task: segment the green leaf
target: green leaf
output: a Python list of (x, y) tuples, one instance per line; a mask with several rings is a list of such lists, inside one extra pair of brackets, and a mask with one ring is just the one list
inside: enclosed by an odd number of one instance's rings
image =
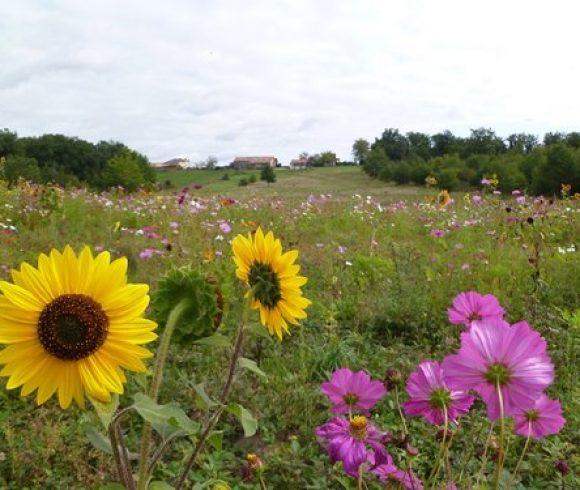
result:
[(230, 347), (231, 343), (229, 338), (223, 335), (219, 334), (213, 334), (215, 335), (208, 336), (195, 341), (194, 343), (199, 345), (203, 345), (215, 347)]
[(207, 440), (210, 445), (217, 451), (221, 451), (223, 444), (223, 431), (215, 431), (210, 434), (210, 435)]
[(240, 422), (244, 431), (244, 437), (251, 437), (256, 433), (258, 424), (252, 413), (245, 408), (241, 405), (236, 403), (232, 403), (228, 405), (226, 410), (230, 413), (236, 416)]
[(151, 423), (154, 429), (165, 439), (176, 432), (181, 431), (186, 435), (190, 435), (196, 433), (199, 429), (199, 424), (190, 419), (181, 408), (174, 404), (160, 405), (144, 394), (139, 393), (134, 396), (135, 401), (133, 408), (146, 420)]
[(93, 426), (89, 426), (85, 429), (85, 433), (87, 438), (93, 447), (106, 453), (107, 454), (112, 455), (112, 448), (110, 440)]
[(112, 394), (110, 403), (103, 403), (90, 397), (89, 399), (94, 407), (97, 414), (103, 425), (107, 430), (114, 415), (118, 407), (119, 403), (119, 398), (118, 394)]
[(153, 481), (149, 484), (148, 489), (151, 490), (172, 490), (175, 488), (174, 487), (167, 483), (162, 481)]
[(98, 487), (99, 489), (100, 490), (125, 490), (125, 488), (122, 484), (118, 483), (110, 482), (102, 485)]
[(205, 383), (201, 383), (192, 385), (196, 393), (196, 404), (198, 408), (207, 410), (212, 407), (219, 405), (219, 403), (215, 401), (206, 393), (205, 388)]
[(255, 361), (244, 357), (240, 357), (238, 361), (239, 366), (244, 369), (247, 369), (251, 371), (261, 377), (266, 378), (267, 378), (267, 376), (265, 372), (260, 369)]

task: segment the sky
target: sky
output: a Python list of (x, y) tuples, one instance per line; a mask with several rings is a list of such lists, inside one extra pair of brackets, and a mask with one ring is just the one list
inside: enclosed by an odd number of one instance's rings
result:
[(19, 0), (4, 3), (0, 17), (0, 126), (17, 131), (20, 136), (60, 133), (93, 141), (118, 140), (148, 156), (154, 162), (182, 156), (196, 162), (214, 154), (225, 165), (235, 156), (274, 155), (285, 164), (302, 152), (334, 151), (342, 160), (350, 160), (353, 140), (361, 137), (372, 141), (387, 127), (432, 133), (448, 129), (459, 135), (468, 135), (471, 127), (493, 127), (500, 136), (523, 131), (541, 135), (547, 131), (580, 130), (580, 66), (578, 62), (580, 1), (447, 1), (293, 0), (289, 1), (149, 0)]

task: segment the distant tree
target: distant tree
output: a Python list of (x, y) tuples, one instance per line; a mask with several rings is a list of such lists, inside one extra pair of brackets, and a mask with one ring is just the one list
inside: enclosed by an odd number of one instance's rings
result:
[(548, 146), (559, 143), (564, 142), (566, 138), (566, 134), (561, 132), (547, 132), (544, 136), (543, 142), (544, 146)]
[(438, 157), (457, 152), (456, 144), (457, 138), (453, 135), (451, 131), (446, 130), (441, 133), (438, 133), (431, 136), (431, 156)]
[(18, 137), (16, 133), (12, 132), (5, 128), (5, 129), (0, 130), (0, 157), (4, 157), (15, 154), (17, 151), (17, 147)]
[(308, 158), (309, 165), (313, 167), (319, 167), (336, 166), (338, 159), (335, 153), (330, 151), (326, 151), (319, 154), (311, 155)]
[(538, 139), (535, 135), (523, 133), (519, 133), (515, 134), (512, 134), (507, 137), (508, 150), (519, 153), (530, 153), (533, 149), (537, 147), (539, 143)]
[(212, 170), (216, 168), (218, 161), (218, 160), (215, 156), (211, 156), (211, 155), (207, 157), (204, 167), (209, 170)]
[(368, 141), (364, 139), (360, 138), (354, 141), (352, 148), (352, 153), (354, 160), (358, 165), (362, 165), (365, 161), (370, 151), (370, 145)]
[[(376, 147), (370, 151), (368, 157), (363, 165), (363, 169), (369, 176), (374, 177), (379, 177), (383, 169), (389, 164), (389, 160), (386, 154), (384, 149), (381, 147)], [(385, 173), (386, 180), (390, 180), (390, 174), (388, 177)]]
[(273, 183), (276, 181), (276, 176), (274, 171), (272, 167), (267, 166), (262, 169), (260, 177), (262, 181), (266, 181), (268, 184)]
[(108, 162), (104, 172), (104, 182), (107, 187), (110, 187), (119, 185), (131, 192), (142, 186), (148, 181), (141, 168), (138, 155), (134, 152), (129, 150), (122, 153), (114, 157)]
[(475, 154), (489, 154), (493, 155), (501, 153), (506, 149), (503, 140), (495, 134), (493, 130), (486, 128), (478, 128), (476, 129), (472, 129), (470, 137), (466, 139), (462, 157), (466, 157)]
[(39, 183), (43, 181), (41, 170), (36, 159), (27, 157), (20, 155), (9, 155), (6, 157), (2, 157), (4, 162), (3, 169), (3, 175), (9, 185), (13, 185), (21, 179), (32, 182)]
[(428, 160), (431, 155), (431, 140), (430, 136), (424, 133), (416, 132), (407, 132), (406, 137), (408, 142), (409, 150), (409, 157), (418, 157), (424, 160)]
[(384, 130), (380, 138), (376, 139), (371, 148), (382, 147), (390, 160), (397, 161), (401, 161), (407, 157), (409, 150), (409, 143), (406, 137), (400, 133), (398, 129), (390, 128)]
[(567, 134), (566, 139), (566, 144), (576, 149), (580, 149), (580, 132), (572, 132)]
[(546, 160), (539, 165), (535, 167), (532, 179), (532, 185), (533, 191), (537, 194), (559, 194), (562, 184), (571, 184), (574, 192), (580, 188), (580, 152), (574, 150), (570, 147), (562, 143), (557, 143), (549, 146), (546, 151)]

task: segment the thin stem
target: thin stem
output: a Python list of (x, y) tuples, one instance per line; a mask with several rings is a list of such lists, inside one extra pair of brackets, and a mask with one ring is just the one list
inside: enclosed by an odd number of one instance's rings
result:
[(495, 424), (493, 421), (490, 425), (490, 429), (487, 437), (482, 458), (482, 463), (476, 479), (476, 483), (475, 487), (477, 488), (479, 485), (479, 481), (484, 471), (485, 466), (487, 461), (487, 454), (488, 450), (494, 430)]
[(525, 442), (521, 455), (517, 463), (509, 483), (508, 488), (511, 487), (518, 473), (530, 443), (531, 437), (531, 420), (528, 423), (528, 435)]
[(361, 464), (359, 468), (358, 475), (358, 481), (357, 490), (363, 490), (363, 465)]
[(121, 455), (119, 448), (119, 444), (117, 438), (117, 434), (115, 428), (111, 422), (108, 429), (109, 438), (111, 443), (112, 450), (116, 468), (120, 479), (123, 486), (127, 487), (128, 484), (127, 479), (127, 470), (123, 461)]
[(175, 439), (184, 433), (177, 431), (162, 442), (157, 448), (151, 457), (147, 470), (147, 474), (151, 474), (153, 471), (157, 463), (162, 457), (166, 450)]
[(395, 399), (398, 411), (399, 414), (402, 421), (405, 436), (406, 434), (407, 436), (408, 432), (408, 431), (405, 419), (401, 409), (401, 405), (400, 405), (398, 392), (398, 388), (395, 384), (394, 390), (395, 388)]
[[(445, 446), (444, 455), (445, 464), (446, 468), (447, 478), (448, 483), (452, 483), (452, 471), (449, 456), (449, 443), (446, 442)], [(444, 414), (445, 426), (448, 426), (448, 411), (446, 405), (444, 405)], [(452, 441), (450, 437), (449, 442)]]
[[(157, 353), (153, 376), (149, 390), (149, 397), (156, 402), (163, 377), (163, 372), (168, 354), (171, 338), (179, 319), (189, 304), (189, 299), (183, 299), (172, 309), (168, 317), (166, 324)], [(148, 478), (149, 455), (152, 433), (152, 427), (151, 423), (146, 421), (143, 427), (140, 450), (138, 485), (139, 490), (145, 490)]]
[(220, 398), (220, 406), (208, 422), (185, 466), (185, 467), (175, 485), (175, 490), (181, 490), (189, 473), (195, 466), (197, 458), (203, 449), (208, 438), (211, 432), (219, 420), (225, 409), (234, 380), (239, 358), (241, 354), (244, 336), (244, 332), (249, 312), (254, 295), (252, 290), (247, 294), (242, 320), (239, 326), (235, 343), (230, 362), (228, 374)]
[(125, 467), (127, 488), (130, 490), (136, 490), (136, 485), (133, 476), (130, 462), (128, 449), (124, 443), (124, 439), (121, 430), (119, 421), (113, 424), (113, 429), (119, 445), (119, 449), (122, 461)]
[(484, 425), (485, 424), (482, 424), (473, 441), (473, 444), (469, 451), (464, 459), (460, 473), (458, 479), (458, 484), (462, 481), (465, 470), (475, 450), (482, 431), (483, 431)]
[(495, 473), (494, 480), (494, 489), (499, 489), (499, 482), (503, 467), (505, 455), (504, 452), (504, 438), (505, 428), (504, 407), (503, 398), (499, 381), (496, 385), (496, 389), (497, 393), (500, 412), (500, 436), (499, 441), (498, 460)]
[(444, 418), (444, 430), (443, 437), (441, 445), (436, 464), (431, 473), (428, 479), (427, 487), (429, 488), (429, 484), (436, 478), (439, 472), (440, 467), (442, 458), (443, 458), (445, 449), (448, 430), (448, 419), (446, 415), (446, 410), (444, 413), (445, 417)]
[(259, 480), (260, 488), (262, 490), (267, 490), (267, 487), (263, 477), (261, 473), (259, 476)]

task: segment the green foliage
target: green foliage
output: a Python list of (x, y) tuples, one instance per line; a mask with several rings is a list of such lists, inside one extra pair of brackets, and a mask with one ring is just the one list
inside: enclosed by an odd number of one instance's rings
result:
[(248, 186), (249, 182), (250, 181), (246, 178), (241, 178), (238, 182), (238, 184), (240, 187), (244, 187)]
[(130, 151), (124, 151), (108, 161), (104, 171), (103, 181), (106, 187), (121, 186), (131, 192), (136, 190), (146, 184), (147, 180), (139, 161), (138, 155)]
[(267, 166), (262, 169), (261, 173), (260, 178), (262, 181), (266, 181), (268, 184), (273, 183), (276, 181), (276, 176), (274, 171), (272, 167)]
[(196, 340), (212, 335), (220, 324), (223, 312), (223, 302), (220, 289), (213, 280), (207, 278), (199, 272), (188, 267), (173, 268), (160, 280), (157, 291), (153, 298), (153, 309), (155, 318), (163, 328), (172, 309), (182, 300), (187, 300), (187, 307), (180, 317), (173, 333), (172, 341), (182, 346), (189, 346)]
[(3, 175), (9, 184), (13, 185), (21, 179), (28, 181), (37, 183), (42, 182), (42, 173), (40, 168), (36, 159), (18, 155), (10, 155), (5, 158), (3, 168)]
[(370, 145), (368, 141), (364, 139), (360, 138), (353, 143), (352, 149), (352, 153), (354, 162), (360, 165), (364, 164), (369, 154), (370, 150)]
[(256, 176), (255, 174), (251, 174), (249, 178), (248, 179), (248, 183), (251, 184), (256, 182), (257, 180)]

